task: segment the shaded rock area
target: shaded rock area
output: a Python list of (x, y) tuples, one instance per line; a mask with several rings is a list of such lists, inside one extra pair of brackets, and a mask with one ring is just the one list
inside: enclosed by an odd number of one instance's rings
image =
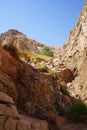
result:
[(59, 130), (86, 130), (87, 128), (87, 126), (82, 124), (72, 124), (68, 125), (59, 127)]
[[(25, 112), (38, 118), (45, 119), (49, 121), (56, 122), (54, 119), (54, 116), (56, 119), (59, 118), (58, 114), (61, 115), (65, 115), (66, 112), (65, 107), (69, 105), (71, 101), (70, 97), (69, 97), (66, 95), (65, 95), (60, 91), (60, 87), (61, 87), (58, 79), (55, 79), (49, 75), (43, 73), (36, 69), (31, 66), (24, 63), (19, 62), (11, 56), (10, 56), (8, 52), (7, 52), (1, 48), (0, 49), (1, 62), (0, 67), (0, 91), (3, 92), (12, 97), (18, 109), (25, 111)], [(61, 107), (59, 108), (58, 109), (58, 104)], [(70, 99), (68, 101), (67, 98), (69, 98)]]
[(17, 108), (15, 106), (13, 101), (11, 97), (8, 96), (4, 93), (0, 92), (0, 130), (4, 130), (2, 129), (9, 130), (42, 130), (40, 129), (44, 130), (48, 130), (48, 125), (46, 121), (33, 118), (24, 116), (25, 115), (21, 115), (17, 112)]

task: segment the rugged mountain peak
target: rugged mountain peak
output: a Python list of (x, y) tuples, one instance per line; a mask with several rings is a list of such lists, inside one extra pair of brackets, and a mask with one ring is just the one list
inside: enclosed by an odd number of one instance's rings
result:
[(9, 29), (7, 32), (3, 33), (0, 35), (0, 39), (2, 40), (2, 44), (5, 45), (13, 44), (15, 46), (19, 49), (22, 50), (26, 50), (36, 53), (38, 53), (43, 46), (44, 48), (44, 44), (40, 43), (35, 40), (29, 38), (25, 35), (19, 31), (14, 29)]
[(1, 37), (5, 36), (14, 35), (22, 35), (24, 34), (15, 29), (10, 29), (6, 32), (1, 34)]

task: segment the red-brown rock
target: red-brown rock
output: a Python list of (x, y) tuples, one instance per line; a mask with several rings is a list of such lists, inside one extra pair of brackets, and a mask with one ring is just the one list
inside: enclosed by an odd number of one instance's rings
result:
[(58, 71), (58, 76), (62, 78), (61, 79), (68, 83), (69, 82), (71, 82), (74, 78), (74, 76), (71, 70), (69, 69), (65, 69), (63, 70), (59, 72)]

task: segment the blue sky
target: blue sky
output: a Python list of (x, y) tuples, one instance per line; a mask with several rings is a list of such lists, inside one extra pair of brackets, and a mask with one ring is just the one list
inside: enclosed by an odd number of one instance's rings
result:
[(76, 23), (84, 4), (86, 0), (0, 0), (0, 33), (2, 33), (8, 30), (9, 29), (16, 29), (20, 31), (29, 37), (47, 45), (54, 46), (58, 46), (65, 45), (63, 44), (67, 41), (69, 34), (69, 32), (75, 27)]

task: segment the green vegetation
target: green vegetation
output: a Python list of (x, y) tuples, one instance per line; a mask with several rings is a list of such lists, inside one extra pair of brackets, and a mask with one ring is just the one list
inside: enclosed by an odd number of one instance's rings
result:
[(25, 55), (25, 54), (31, 58), (31, 60), (34, 60), (36, 58), (36, 54), (31, 52), (27, 50), (24, 50), (20, 52), (22, 53), (20, 54), (24, 55)]
[[(51, 69), (48, 68), (46, 64), (46, 62), (47, 62), (53, 59), (53, 57), (46, 55), (42, 54), (44, 55), (40, 54), (38, 54), (31, 52), (27, 50), (22, 50), (24, 51), (20, 51), (20, 56), (19, 56), (21, 61), (23, 62), (27, 62), (26, 58), (27, 60), (28, 58), (27, 59), (25, 55), (27, 55), (30, 59), (31, 60), (35, 61), (37, 63), (34, 63), (36, 67), (41, 68), (42, 71), (48, 73), (53, 77), (55, 78), (56, 77), (56, 73)], [(42, 62), (41, 63), (41, 61), (42, 61)]]
[(22, 62), (27, 63), (26, 59), (23, 57), (19, 56), (19, 60)]
[(28, 63), (30, 60), (32, 64), (34, 61), (35, 66), (41, 69), (43, 73), (44, 72), (49, 73), (51, 76), (55, 78), (56, 76), (55, 72), (51, 69), (48, 68), (46, 64), (47, 62), (53, 59), (53, 53), (50, 48), (46, 47), (44, 47), (42, 51), (43, 55), (42, 54), (38, 54), (31, 52), (27, 50), (18, 50), (16, 46), (12, 44), (8, 44), (10, 45), (5, 45), (2, 47), (6, 50), (14, 57), (18, 60), (23, 62)]
[(87, 121), (87, 107), (85, 103), (82, 101), (80, 100), (78, 101), (74, 103), (73, 103), (69, 106), (68, 115), (71, 120), (75, 122), (83, 122)]
[(37, 62), (36, 65), (36, 67), (41, 68), (43, 72), (48, 72), (48, 68), (45, 63), (41, 64), (43, 63)]
[(43, 72), (46, 72), (50, 74), (53, 78), (57, 78), (56, 72), (51, 69), (49, 69), (45, 63), (43, 63), (38, 62), (36, 63), (36, 67), (37, 67), (41, 68)]
[(52, 59), (52, 57), (44, 55), (38, 54), (25, 50), (20, 52), (22, 54), (27, 54), (27, 57), (28, 55), (31, 59), (32, 60), (39, 59), (37, 58), (44, 60), (44, 61), (48, 61)]
[(48, 72), (51, 76), (52, 77), (56, 79), (57, 78), (58, 80), (58, 77), (55, 71), (51, 69), (48, 69)]
[(54, 54), (50, 47), (44, 46), (46, 47), (43, 47), (40, 53), (40, 54), (45, 55), (52, 57), (54, 56)]

